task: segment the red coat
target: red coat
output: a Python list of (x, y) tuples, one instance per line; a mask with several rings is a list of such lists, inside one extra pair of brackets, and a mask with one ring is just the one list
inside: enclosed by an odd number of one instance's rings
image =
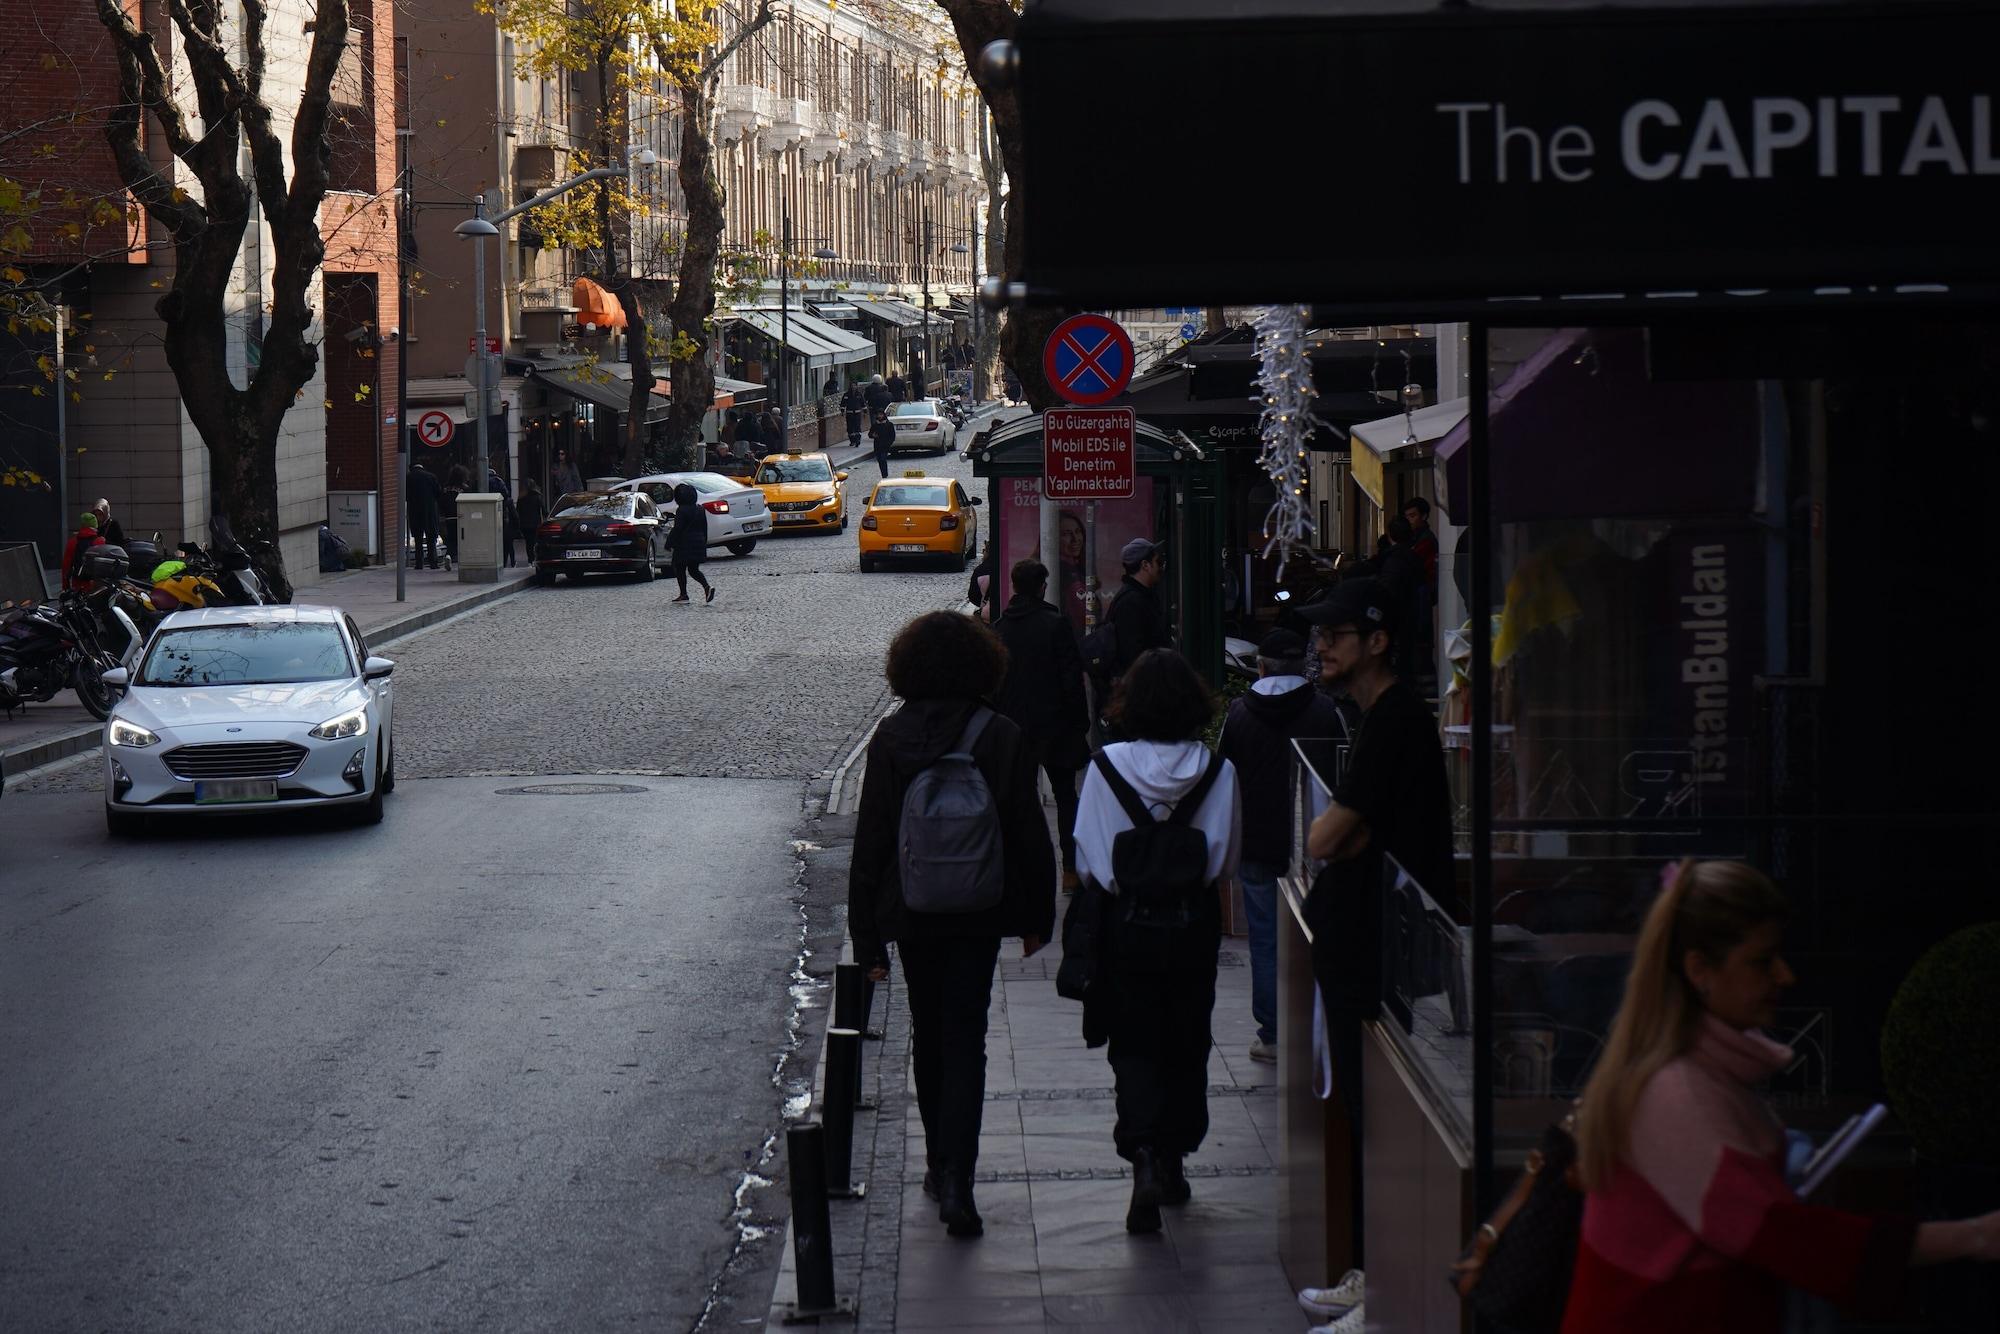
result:
[(1775, 1334), (1782, 1326), (1787, 1285), (1848, 1305), (1880, 1309), (1892, 1304), (1907, 1271), (1916, 1225), (1910, 1220), (1865, 1217), (1800, 1202), (1783, 1178), (1783, 1130), (1752, 1087), (1792, 1060), (1790, 1050), (1756, 1033), (1739, 1032), (1709, 1017), (1693, 1049), (1661, 1070), (1642, 1093), (1632, 1129), (1632, 1148), (1608, 1184), (1590, 1193), (1562, 1334)]
[(81, 526), (69, 539), (65, 546), (61, 569), (61, 588), (66, 589), (74, 588), (82, 592), (92, 592), (95, 587), (95, 582), (73, 578), (73, 572), (78, 551), (101, 543), (105, 540), (94, 526)]

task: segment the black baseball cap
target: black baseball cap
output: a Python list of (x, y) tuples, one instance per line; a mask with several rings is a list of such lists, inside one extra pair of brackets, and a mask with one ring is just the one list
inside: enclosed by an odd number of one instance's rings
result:
[(1295, 661), (1305, 658), (1306, 644), (1302, 637), (1293, 631), (1282, 629), (1275, 629), (1258, 644), (1257, 653), (1261, 659), (1280, 662)]
[(1394, 631), (1395, 625), (1393, 602), (1381, 580), (1373, 576), (1346, 579), (1336, 585), (1324, 599), (1299, 608), (1299, 615), (1313, 625), (1334, 626), (1351, 625), (1358, 629)]

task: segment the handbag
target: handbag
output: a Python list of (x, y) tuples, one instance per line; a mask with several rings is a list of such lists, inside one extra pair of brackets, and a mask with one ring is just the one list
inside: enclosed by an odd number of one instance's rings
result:
[(1545, 1130), (1540, 1147), (1530, 1153), (1522, 1173), (1490, 1218), (1477, 1230), (1448, 1279), (1461, 1300), (1485, 1319), (1520, 1334), (1557, 1334), (1561, 1326), (1580, 1238), (1584, 1201), (1577, 1167), (1576, 1110)]

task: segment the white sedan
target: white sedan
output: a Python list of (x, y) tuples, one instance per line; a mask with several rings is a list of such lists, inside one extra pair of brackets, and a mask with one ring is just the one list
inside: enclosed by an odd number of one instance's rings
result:
[(395, 787), (390, 660), (370, 655), (352, 618), (332, 607), (274, 605), (196, 609), (168, 615), (153, 632), (136, 669), (105, 672), (106, 683), (126, 688), (104, 728), (106, 820), (113, 836), (138, 832), (148, 817), (205, 815), (262, 809), (349, 806), (364, 824), (381, 821), (384, 796)]
[(636, 490), (651, 497), (664, 522), (669, 522), (677, 506), (672, 492), (682, 482), (692, 486), (708, 514), (707, 529), (709, 547), (725, 546), (734, 556), (748, 556), (759, 538), (768, 535), (772, 521), (764, 493), (741, 480), (717, 473), (704, 471), (655, 474), (620, 482), (609, 488), (613, 494)]
[(939, 453), (949, 452), (955, 444), (956, 427), (938, 399), (920, 399), (890, 406), (890, 419), (895, 431), (895, 440), (890, 452), (917, 450)]

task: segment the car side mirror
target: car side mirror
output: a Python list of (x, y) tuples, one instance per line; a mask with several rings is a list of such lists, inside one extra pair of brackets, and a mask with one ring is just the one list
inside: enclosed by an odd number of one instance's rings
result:
[(843, 482), (847, 481), (850, 475), (848, 471), (840, 471), (836, 473), (836, 480)]
[(383, 657), (371, 655), (364, 661), (362, 673), (364, 680), (372, 681), (390, 678), (396, 665), (394, 661)]
[(130, 685), (130, 673), (125, 667), (117, 667), (100, 672), (100, 680), (104, 685), (116, 688), (124, 688)]
[(984, 501), (984, 497), (974, 496), (969, 497), (970, 504), (976, 506), (983, 505)]

